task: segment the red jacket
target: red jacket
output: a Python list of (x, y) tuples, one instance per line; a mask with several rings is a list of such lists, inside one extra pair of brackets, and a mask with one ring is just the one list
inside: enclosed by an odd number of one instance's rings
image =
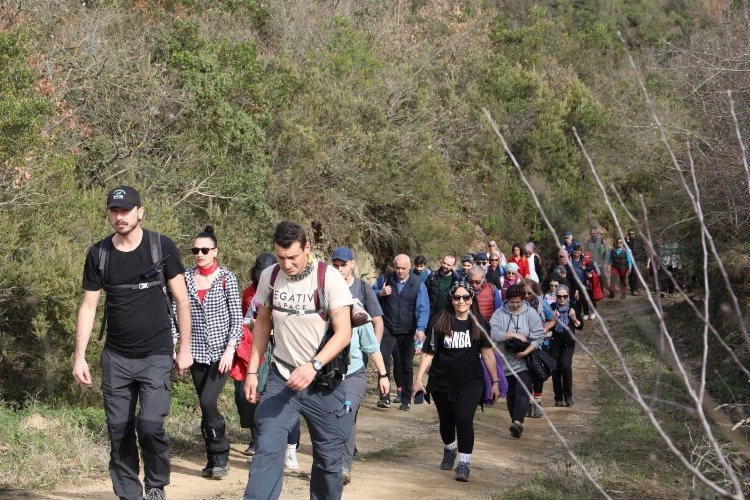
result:
[(518, 265), (519, 269), (518, 273), (522, 278), (527, 279), (530, 275), (530, 270), (528, 261), (525, 256), (516, 257), (514, 256), (510, 256), (506, 259), (508, 263), (515, 263)]

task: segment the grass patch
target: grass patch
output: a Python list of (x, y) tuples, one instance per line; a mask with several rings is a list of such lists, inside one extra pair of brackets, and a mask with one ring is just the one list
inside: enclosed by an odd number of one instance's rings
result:
[[(600, 372), (597, 385), (599, 413), (585, 439), (574, 444), (574, 450), (595, 479), (610, 495), (631, 498), (684, 498), (689, 497), (712, 498), (706, 487), (693, 485), (693, 478), (669, 449), (641, 408), (626, 395), (613, 379)], [(707, 476), (720, 483), (724, 480), (702, 439), (703, 433), (681, 378), (661, 356), (649, 339), (658, 334), (652, 315), (631, 315), (610, 326), (628, 366), (644, 397), (652, 407), (657, 421), (679, 449), (691, 459)], [(554, 461), (556, 465), (543, 476), (534, 478), (497, 497), (507, 499), (592, 498), (602, 496), (566, 453)], [(622, 369), (611, 348), (602, 347), (598, 349), (599, 359), (614, 375), (621, 384), (628, 385)], [(728, 453), (737, 457), (728, 446)]]

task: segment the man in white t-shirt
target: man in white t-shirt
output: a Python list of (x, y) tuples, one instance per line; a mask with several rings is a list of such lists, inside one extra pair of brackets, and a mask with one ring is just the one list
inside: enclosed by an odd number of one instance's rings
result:
[[(301, 414), (306, 420), (312, 438), (313, 458), (310, 486), (310, 499), (340, 499), (343, 490), (342, 465), (343, 447), (352, 429), (353, 415), (344, 405), (345, 397), (343, 385), (330, 389), (319, 388), (314, 381), (317, 373), (351, 342), (350, 306), (354, 302), (348, 286), (339, 272), (333, 267), (326, 268), (324, 297), (316, 303), (318, 267), (323, 264), (313, 258), (304, 230), (293, 221), (281, 221), (273, 234), (274, 250), (278, 264), (263, 271), (259, 281), (256, 297), (259, 307), (253, 330), (253, 341), (245, 384), (245, 395), (250, 403), (259, 403), (255, 414), (258, 436), (244, 499), (278, 498), (281, 492), (287, 434)], [(261, 357), (266, 349), (272, 328), (275, 342), (271, 369), (265, 391), (261, 397), (256, 391)], [(318, 351), (330, 321), (334, 334), (322, 349)]]

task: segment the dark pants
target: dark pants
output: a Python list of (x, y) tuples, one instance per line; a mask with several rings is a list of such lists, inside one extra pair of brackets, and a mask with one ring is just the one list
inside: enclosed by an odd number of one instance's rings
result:
[(218, 372), (219, 361), (218, 360), (210, 364), (194, 363), (190, 368), (191, 375), (198, 397), (203, 419), (206, 420), (215, 419), (221, 417), (218, 407), (218, 398), (222, 391), (227, 379), (228, 373), (222, 374)]
[(573, 380), (572, 373), (572, 367), (575, 344), (568, 347), (563, 343), (556, 344), (554, 342), (550, 347), (550, 355), (554, 358), (557, 363), (557, 370), (552, 373), (552, 377), (554, 394), (555, 401), (561, 401), (567, 396), (572, 396), (572, 384)]
[(391, 369), (389, 357), (386, 354), (392, 351), (398, 351), (398, 355), (400, 359), (400, 366), (395, 366), (394, 378), (398, 387), (400, 382), (401, 392), (401, 400), (406, 403), (410, 403), (413, 381), (413, 360), (415, 353), (414, 334), (393, 334), (385, 327), (381, 345), (381, 350), (384, 354), (384, 360), (386, 372), (390, 373)]
[[(164, 427), (164, 419), (169, 414), (171, 391), (170, 375), (174, 360), (170, 354), (148, 356), (144, 358), (127, 358), (105, 348), (102, 353), (102, 382), (101, 386), (111, 448), (109, 470), (115, 494), (124, 499), (140, 499), (144, 493), (139, 477), (139, 460), (138, 445), (140, 445), (144, 468), (144, 482), (147, 489), (164, 487), (170, 483), (170, 442)], [(136, 409), (139, 404), (139, 410), (136, 416)]]
[(474, 442), (474, 430), (473, 421), (477, 406), (484, 392), (484, 384), (476, 384), (472, 386), (462, 388), (462, 390), (448, 393), (446, 392), (430, 391), (430, 395), (436, 406), (440, 424), (440, 432), (443, 443), (447, 445), (457, 440), (458, 449), (459, 453), (472, 454)]
[(513, 375), (507, 376), (508, 386), (508, 391), (506, 396), (506, 400), (510, 416), (513, 422), (518, 422), (523, 423), (528, 410), (529, 398), (527, 391), (531, 392), (532, 378), (531, 374), (528, 370), (524, 370)]
[(319, 390), (313, 384), (304, 390), (297, 392), (287, 387), (286, 381), (272, 365), (266, 388), (256, 411), (256, 421), (259, 431), (256, 449), (249, 473), (249, 479), (244, 494), (244, 499), (274, 499), (280, 496), (284, 472), (284, 456), (288, 435), (298, 423), (300, 414), (306, 419), (312, 440), (313, 462), (310, 480), (310, 500), (340, 500), (343, 491), (342, 462), (343, 449), (352, 429), (354, 413), (344, 411), (345, 390), (342, 384), (335, 390)]
[(235, 402), (240, 419), (240, 427), (244, 429), (250, 428), (252, 430), (252, 434), (255, 435), (256, 431), (254, 423), (254, 416), (257, 405), (249, 403), (244, 395), (244, 380), (240, 381), (234, 380), (235, 392)]

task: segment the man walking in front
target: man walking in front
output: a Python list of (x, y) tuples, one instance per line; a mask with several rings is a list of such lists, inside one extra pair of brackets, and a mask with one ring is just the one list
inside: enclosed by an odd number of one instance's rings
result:
[[(273, 245), (278, 264), (264, 270), (259, 281), (256, 297), (259, 307), (253, 331), (253, 340), (245, 385), (245, 395), (250, 403), (259, 403), (254, 417), (258, 428), (258, 439), (244, 495), (245, 499), (275, 499), (280, 496), (284, 471), (284, 455), (289, 430), (298, 422), (300, 413), (305, 419), (311, 434), (313, 450), (313, 462), (310, 480), (310, 498), (314, 500), (335, 500), (341, 498), (343, 488), (342, 465), (343, 447), (352, 429), (353, 414), (344, 404), (346, 398), (343, 385), (324, 387), (316, 377), (324, 367), (333, 361), (350, 342), (352, 333), (350, 310), (353, 300), (347, 284), (341, 274), (332, 266), (324, 267), (324, 283), (319, 282), (319, 267), (326, 264), (313, 259), (305, 231), (293, 221), (281, 221), (274, 231)], [(257, 392), (258, 368), (273, 329), (275, 342), (271, 367), (265, 391), (261, 399)], [(332, 335), (325, 334), (332, 327)], [(329, 340), (323, 345), (324, 335)]]
[[(410, 411), (413, 376), (413, 360), (415, 352), (415, 342), (420, 344), (424, 342), (430, 307), (427, 289), (418, 277), (410, 273), (411, 265), (409, 255), (401, 254), (394, 258), (394, 271), (380, 276), (373, 287), (379, 298), (383, 310), (384, 326), (384, 333), (381, 345), (387, 372), (390, 372), (390, 360), (388, 355), (395, 348), (399, 351), (400, 365), (396, 368), (400, 370), (401, 391), (400, 398), (401, 402), (399, 410)], [(389, 407), (381, 401), (378, 406)]]
[[(181, 376), (192, 363), (190, 346), (191, 332), (191, 316), (182, 265), (175, 245), (169, 238), (140, 228), (144, 212), (138, 191), (128, 186), (119, 186), (108, 193), (107, 200), (107, 218), (115, 231), (114, 235), (98, 242), (89, 251), (85, 262), (83, 279), (84, 297), (77, 316), (73, 372), (76, 382), (88, 388), (92, 381), (85, 354), (92, 330), (98, 301), (102, 288), (106, 291), (105, 317), (108, 327), (101, 359), (103, 400), (111, 446), (109, 469), (114, 491), (121, 499), (143, 499), (143, 487), (139, 478), (139, 446), (144, 467), (146, 499), (165, 499), (164, 488), (170, 481), (170, 443), (164, 427), (164, 420), (170, 409), (170, 373), (174, 362)], [(165, 284), (169, 288), (176, 307), (179, 332), (179, 352), (175, 358), (172, 334), (171, 306), (167, 298)], [(155, 262), (153, 243), (161, 247), (161, 262)]]

